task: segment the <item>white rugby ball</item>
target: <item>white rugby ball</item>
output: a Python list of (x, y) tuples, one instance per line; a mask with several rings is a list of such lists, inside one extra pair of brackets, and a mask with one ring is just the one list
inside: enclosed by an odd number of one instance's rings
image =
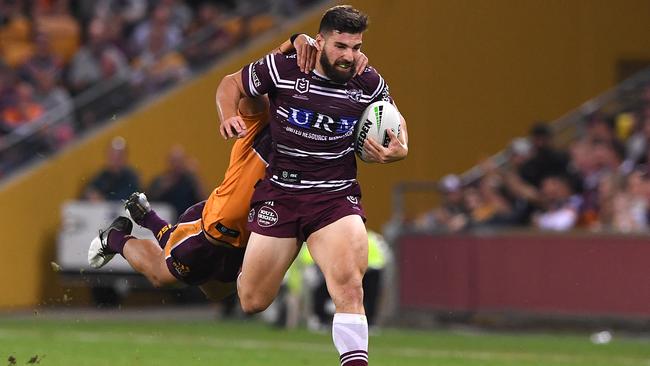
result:
[(368, 161), (363, 147), (366, 139), (370, 138), (378, 142), (384, 147), (388, 147), (390, 140), (387, 130), (391, 129), (398, 137), (401, 131), (401, 123), (400, 114), (393, 104), (385, 101), (379, 101), (371, 104), (366, 108), (356, 126), (355, 139), (355, 151), (361, 160)]

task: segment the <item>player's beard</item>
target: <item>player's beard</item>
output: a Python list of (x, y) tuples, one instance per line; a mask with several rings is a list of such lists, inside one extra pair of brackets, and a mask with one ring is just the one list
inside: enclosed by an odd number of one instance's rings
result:
[(336, 67), (334, 63), (331, 62), (325, 51), (321, 52), (320, 62), (324, 72), (327, 77), (333, 81), (337, 83), (344, 84), (353, 78), (354, 74), (355, 66), (355, 61), (353, 60), (349, 66), (348, 69), (344, 70)]

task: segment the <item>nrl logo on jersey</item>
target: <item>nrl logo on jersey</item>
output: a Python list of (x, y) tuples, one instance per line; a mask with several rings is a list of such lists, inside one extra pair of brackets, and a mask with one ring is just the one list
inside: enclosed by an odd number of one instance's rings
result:
[(308, 92), (310, 83), (310, 81), (304, 78), (300, 78), (295, 81), (295, 84), (294, 89), (300, 93), (303, 94)]
[(356, 102), (360, 102), (363, 92), (359, 89), (347, 89), (346, 92), (349, 99)]

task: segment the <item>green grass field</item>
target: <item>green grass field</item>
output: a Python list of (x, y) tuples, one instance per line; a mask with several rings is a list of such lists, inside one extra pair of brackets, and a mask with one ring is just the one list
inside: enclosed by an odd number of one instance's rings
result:
[[(83, 320), (68, 321), (35, 318), (26, 320), (0, 319), (0, 365), (10, 364), (23, 365), (34, 363), (45, 366), (91, 365), (95, 366), (150, 365), (162, 366), (199, 365), (338, 365), (338, 359), (329, 334), (316, 334), (301, 330), (278, 330), (256, 322), (216, 322), (204, 321), (182, 322)], [(609, 366), (650, 365), (650, 340), (615, 337), (611, 343), (604, 345), (593, 345), (586, 335), (511, 334), (507, 335), (483, 332), (383, 330), (380, 335), (370, 337), (370, 360), (372, 366), (389, 365), (407, 366), (416, 365), (472, 365), (493, 366), (560, 365)]]

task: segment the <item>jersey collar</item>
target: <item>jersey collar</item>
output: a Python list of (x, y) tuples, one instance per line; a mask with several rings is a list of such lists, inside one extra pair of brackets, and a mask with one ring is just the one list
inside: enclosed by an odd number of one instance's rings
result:
[(347, 83), (339, 83), (335, 82), (326, 76), (322, 74), (315, 69), (312, 72), (317, 76), (331, 83), (339, 85), (347, 85)]

